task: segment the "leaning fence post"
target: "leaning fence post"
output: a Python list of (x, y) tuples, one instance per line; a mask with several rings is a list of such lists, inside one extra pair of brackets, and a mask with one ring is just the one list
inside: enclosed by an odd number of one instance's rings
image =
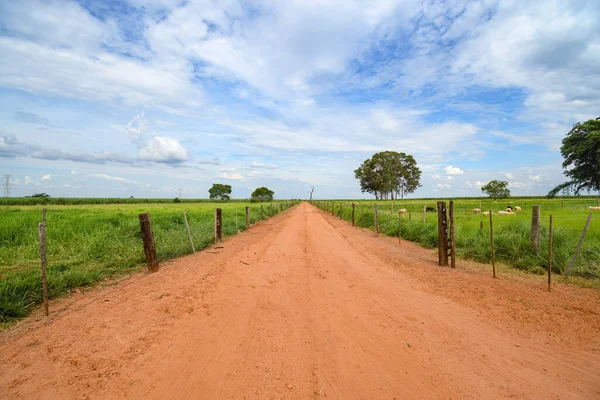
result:
[(590, 224), (592, 218), (592, 214), (590, 213), (588, 217), (579, 241), (572, 259), (569, 265), (565, 274), (565, 277), (568, 277), (571, 269), (573, 266), (581, 247), (583, 241), (585, 237)]
[(376, 235), (377, 236), (379, 235), (379, 231), (378, 216), (378, 206), (376, 203), (374, 206), (374, 219)]
[(184, 219), (184, 220), (189, 238), (194, 255), (196, 253), (192, 237), (186, 214), (186, 211), (183, 211)]
[(148, 212), (139, 214), (140, 226), (144, 249), (147, 267), (150, 272), (154, 272), (158, 271), (159, 265), (157, 258), (154, 238), (151, 226), (150, 214)]
[(245, 206), (245, 214), (246, 224), (246, 228), (249, 228), (250, 226), (250, 217), (249, 206)]
[(43, 222), (38, 224), (38, 232), (40, 243), (40, 251), (41, 271), (43, 294), (43, 306), (45, 315), (48, 316), (49, 315), (48, 294), (48, 289), (46, 271), (47, 262), (46, 253), (46, 230), (45, 213), (45, 209), (43, 209)]

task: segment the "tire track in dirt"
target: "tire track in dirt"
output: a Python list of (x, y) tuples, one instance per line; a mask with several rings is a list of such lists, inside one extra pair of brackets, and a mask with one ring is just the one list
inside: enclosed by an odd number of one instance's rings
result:
[(118, 284), (52, 303), (53, 309), (64, 309), (47, 319), (36, 317), (0, 334), (0, 398), (114, 398), (299, 399), (334, 398), (342, 399), (417, 398), (600, 398), (597, 320), (580, 318), (580, 314), (595, 316), (600, 308), (598, 292), (558, 288), (551, 299), (567, 305), (560, 318), (568, 318), (579, 337), (569, 339), (570, 347), (558, 346), (560, 335), (570, 334), (570, 330), (530, 319), (531, 309), (521, 312), (510, 299), (496, 299), (491, 312), (487, 305), (498, 285), (511, 285), (511, 296), (517, 295), (541, 313), (549, 311), (535, 287), (526, 282), (493, 281), (470, 269), (438, 269), (431, 252), (404, 242), (400, 247), (393, 238), (374, 238), (371, 232), (360, 230), (304, 203), (225, 241), (222, 248), (178, 259), (162, 267), (157, 274), (136, 274)]

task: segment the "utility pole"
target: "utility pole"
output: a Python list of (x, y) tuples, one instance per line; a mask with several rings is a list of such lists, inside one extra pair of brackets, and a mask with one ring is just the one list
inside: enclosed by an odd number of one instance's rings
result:
[(12, 175), (10, 174), (5, 174), (4, 177), (4, 197), (11, 197), (11, 187)]
[(179, 188), (178, 191), (178, 198), (181, 198), (182, 196), (182, 189)]

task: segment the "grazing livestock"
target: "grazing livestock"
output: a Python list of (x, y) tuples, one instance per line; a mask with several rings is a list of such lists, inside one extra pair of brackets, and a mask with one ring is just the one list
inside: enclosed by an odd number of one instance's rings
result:
[(472, 210), (472, 215), (477, 214), (478, 214), (482, 211), (480, 210), (482, 209), (476, 208)]
[(501, 210), (497, 212), (497, 215), (513, 215), (516, 213), (508, 211)]
[(436, 211), (435, 207), (427, 206), (426, 207), (426, 212), (436, 212)]
[(587, 207), (591, 210), (595, 210), (600, 211), (600, 206), (589, 206)]
[(516, 206), (515, 209), (515, 211), (520, 211), (523, 209), (519, 206)]
[(485, 216), (489, 215), (491, 213), (488, 211), (484, 211), (482, 214)]
[(398, 212), (401, 214), (406, 214), (407, 212), (407, 210), (403, 208), (404, 209), (400, 209)]

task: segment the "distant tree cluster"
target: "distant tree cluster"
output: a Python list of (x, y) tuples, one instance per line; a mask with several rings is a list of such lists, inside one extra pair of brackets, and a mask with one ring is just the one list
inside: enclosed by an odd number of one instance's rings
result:
[(374, 154), (371, 158), (364, 161), (359, 168), (354, 171), (356, 179), (360, 180), (361, 191), (373, 194), (378, 199), (392, 199), (403, 198), (406, 194), (413, 193), (420, 185), (421, 170), (418, 168), (417, 163), (413, 156), (393, 151), (385, 151)]
[(218, 199), (219, 200), (230, 200), (230, 196), (232, 191), (232, 189), (231, 185), (228, 185), (215, 183), (208, 191), (210, 195), (209, 198), (212, 200)]
[(482, 192), (486, 193), (494, 200), (507, 198), (510, 197), (509, 183), (507, 181), (493, 180), (481, 187)]
[(271, 201), (273, 200), (274, 192), (265, 187), (261, 187), (254, 190), (251, 195), (251, 201), (258, 202), (266, 202)]

